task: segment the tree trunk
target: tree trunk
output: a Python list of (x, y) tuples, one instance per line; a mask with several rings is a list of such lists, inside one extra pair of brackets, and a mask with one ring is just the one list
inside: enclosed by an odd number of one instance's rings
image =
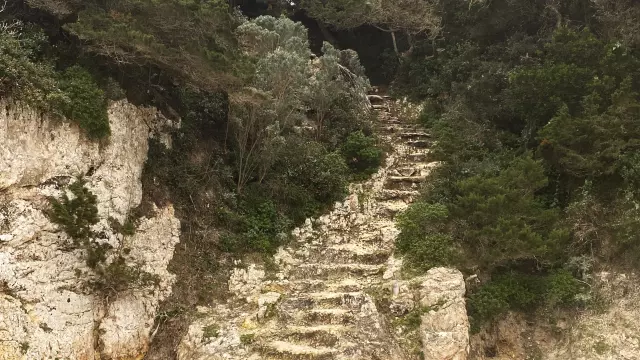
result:
[(408, 31), (406, 31), (407, 41), (409, 45), (409, 49), (405, 52), (405, 56), (411, 55), (414, 46), (412, 36), (410, 32)]
[(394, 49), (396, 55), (399, 55), (399, 51), (397, 45), (396, 37), (395, 35), (395, 31), (391, 31), (390, 33), (392, 38)]

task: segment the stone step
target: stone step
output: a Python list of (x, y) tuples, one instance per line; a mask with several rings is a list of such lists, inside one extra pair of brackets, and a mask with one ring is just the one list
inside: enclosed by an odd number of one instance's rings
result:
[(371, 108), (374, 110), (390, 111), (390, 108), (388, 106), (380, 104), (376, 104), (371, 106)]
[(419, 196), (420, 192), (416, 190), (398, 190), (384, 189), (376, 194), (376, 199), (381, 201), (398, 199), (399, 200), (409, 200)]
[(384, 184), (384, 189), (395, 190), (403, 190), (401, 191), (417, 190), (416, 186), (425, 181), (426, 176), (418, 175), (420, 176), (388, 176)]
[(328, 279), (349, 276), (370, 276), (380, 274), (384, 271), (384, 266), (358, 263), (341, 263), (336, 264), (328, 263), (308, 263), (304, 264), (300, 264), (292, 275), (291, 279), (311, 278), (320, 279)]
[(290, 297), (285, 298), (280, 305), (280, 309), (291, 314), (294, 314), (296, 310), (332, 308), (341, 308), (346, 309), (359, 310), (361, 305), (367, 301), (367, 296), (364, 292), (359, 291), (355, 292), (325, 292), (305, 293)]
[(330, 308), (326, 309), (315, 309), (300, 311), (296, 316), (299, 321), (310, 324), (334, 324), (349, 325), (354, 324), (356, 320), (353, 311), (339, 308)]
[(427, 148), (431, 146), (432, 145), (432, 141), (431, 140), (423, 139), (418, 139), (414, 140), (410, 140), (405, 142), (406, 145), (411, 146), (417, 148)]
[[(346, 243), (344, 244), (336, 244), (329, 247), (323, 246), (313, 249), (312, 252), (318, 252), (321, 257), (322, 263), (338, 264), (343, 263), (361, 263), (373, 265), (385, 264), (391, 253), (391, 249), (385, 249), (378, 246), (374, 246), (356, 243)], [(317, 258), (314, 253), (313, 256)]]
[(280, 333), (274, 336), (279, 340), (288, 341), (311, 346), (323, 346), (332, 347), (337, 344), (341, 337), (346, 337), (346, 333), (354, 331), (353, 329), (344, 325), (326, 324), (320, 324), (322, 325), (306, 326), (288, 326)]
[[(420, 132), (421, 128), (420, 126), (412, 124), (408, 124), (397, 122), (392, 120), (391, 122), (386, 121), (382, 123), (377, 126), (377, 131), (389, 134), (393, 134), (397, 136), (404, 134), (416, 133)], [(403, 138), (408, 140), (410, 138)]]
[(408, 208), (409, 204), (402, 200), (396, 200), (392, 201), (387, 201), (379, 203), (378, 208), (377, 206), (376, 212), (378, 215), (390, 217), (394, 217), (396, 214), (405, 210)]
[(330, 282), (320, 279), (303, 279), (290, 282), (287, 286), (297, 292), (302, 293), (325, 292), (337, 292), (341, 293), (350, 292), (356, 292), (361, 291), (366, 283), (360, 279), (350, 278), (345, 278), (335, 282)]
[(412, 152), (414, 153), (409, 153), (403, 156), (405, 161), (420, 162), (427, 162), (428, 160), (428, 152)]
[(403, 132), (399, 134), (400, 138), (405, 139), (413, 139), (430, 138), (431, 136), (430, 134), (425, 132), (419, 131), (406, 131), (408, 132)]
[(326, 347), (316, 347), (285, 341), (276, 340), (267, 343), (260, 346), (261, 352), (270, 360), (280, 359), (281, 360), (321, 360), (334, 359), (338, 351), (337, 349)]
[(387, 182), (392, 183), (420, 183), (425, 181), (426, 177), (427, 176), (390, 176), (387, 178)]
[(365, 246), (375, 246), (381, 248), (386, 248), (383, 240), (380, 235), (379, 230), (370, 224), (365, 224), (356, 231), (351, 234), (340, 237), (332, 237), (325, 241), (325, 245), (341, 245), (355, 243), (361, 244)]
[(390, 176), (402, 176), (406, 177), (411, 176), (424, 176), (428, 170), (428, 165), (425, 163), (412, 163), (407, 165), (401, 164), (394, 168), (389, 170)]

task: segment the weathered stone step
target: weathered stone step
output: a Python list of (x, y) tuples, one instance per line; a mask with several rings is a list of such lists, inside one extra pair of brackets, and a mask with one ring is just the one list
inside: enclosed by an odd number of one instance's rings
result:
[(408, 200), (417, 196), (421, 193), (416, 190), (400, 190), (384, 189), (376, 194), (376, 199), (381, 201), (398, 199), (399, 200)]
[(289, 311), (293, 314), (296, 310), (330, 308), (341, 308), (359, 310), (361, 305), (365, 303), (366, 299), (366, 294), (360, 291), (355, 292), (323, 292), (299, 294), (298, 296), (289, 297), (284, 299), (281, 304), (282, 311)]
[(384, 184), (384, 189), (397, 190), (402, 190), (406, 191), (411, 190), (415, 190), (415, 186), (425, 181), (426, 176), (421, 175), (417, 176), (388, 176)]
[(401, 200), (392, 200), (390, 201), (380, 202), (377, 209), (377, 214), (382, 216), (393, 217), (398, 213), (403, 211), (407, 209), (409, 205), (405, 201)]
[(410, 140), (405, 142), (406, 145), (411, 146), (417, 148), (427, 148), (431, 146), (432, 145), (432, 141), (431, 140), (423, 139), (418, 139), (414, 140)]
[(346, 278), (336, 282), (330, 282), (320, 279), (305, 279), (293, 281), (289, 284), (289, 287), (296, 291), (301, 293), (316, 292), (336, 292), (340, 293), (357, 292), (363, 290), (363, 282), (360, 280), (352, 278)]
[(398, 119), (394, 117), (389, 117), (391, 118), (382, 119), (379, 123), (383, 126), (394, 125), (399, 125), (403, 123)]
[(274, 336), (280, 340), (288, 341), (300, 344), (312, 346), (325, 346), (332, 347), (336, 345), (341, 337), (345, 337), (345, 334), (353, 331), (353, 329), (344, 325), (322, 324), (321, 325), (307, 326), (288, 326), (280, 333)]
[(313, 250), (312, 253), (317, 252), (321, 254), (321, 262), (324, 263), (334, 264), (349, 263), (361, 263), (373, 265), (385, 264), (391, 253), (391, 249), (385, 249), (378, 246), (368, 246), (363, 244), (353, 243), (346, 243), (344, 244), (331, 245), (330, 247), (323, 246)]
[(419, 175), (421, 176), (419, 176), (390, 176), (387, 178), (387, 182), (392, 183), (420, 183), (426, 180), (426, 176)]
[(296, 317), (302, 322), (310, 324), (336, 324), (349, 325), (355, 323), (355, 317), (353, 311), (345, 309), (335, 308), (329, 308), (327, 309), (315, 309), (300, 311)]
[(428, 161), (428, 152), (413, 152), (415, 153), (410, 153), (405, 155), (404, 157), (405, 161), (420, 162), (424, 162)]
[(408, 131), (399, 134), (400, 138), (405, 139), (427, 138), (429, 138), (432, 136), (430, 134), (425, 132), (420, 131), (416, 131), (410, 132), (412, 131)]
[(424, 163), (412, 163), (407, 165), (401, 165), (395, 168), (390, 171), (391, 176), (402, 176), (406, 177), (411, 176), (424, 176), (423, 172), (428, 168), (428, 164)]
[(385, 243), (383, 237), (377, 232), (373, 233), (366, 233), (354, 234), (351, 236), (345, 237), (346, 241), (338, 242), (334, 240), (340, 240), (338, 239), (331, 239), (335, 241), (328, 241), (326, 244), (329, 245), (342, 245), (356, 242), (363, 245), (368, 246), (375, 246), (384, 249), (389, 248), (390, 243)]
[(372, 105), (372, 109), (380, 111), (380, 110), (385, 111), (390, 111), (390, 108), (386, 105), (378, 104), (374, 104), (376, 105)]
[(357, 276), (369, 276), (379, 274), (384, 271), (384, 266), (358, 263), (326, 264), (328, 263), (309, 263), (299, 265), (296, 271), (292, 275), (292, 279), (310, 278), (321, 279), (328, 279), (338, 277), (343, 277), (348, 275)]
[(260, 347), (263, 354), (267, 356), (267, 359), (272, 360), (278, 359), (283, 360), (322, 360), (333, 359), (339, 350), (328, 347), (316, 347), (285, 341), (276, 340), (265, 344)]

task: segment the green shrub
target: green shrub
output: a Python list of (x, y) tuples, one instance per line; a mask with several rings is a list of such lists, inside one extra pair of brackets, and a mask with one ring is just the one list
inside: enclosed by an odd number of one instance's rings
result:
[(341, 151), (351, 169), (357, 174), (369, 175), (374, 173), (381, 164), (383, 159), (383, 151), (376, 144), (376, 139), (365, 135), (362, 131), (358, 131), (348, 136), (345, 143), (341, 146)]
[(398, 227), (401, 231), (396, 242), (396, 249), (405, 256), (409, 266), (418, 269), (428, 269), (435, 266), (452, 264), (455, 253), (454, 244), (450, 235), (444, 232), (444, 225), (448, 216), (448, 211), (445, 205), (439, 204), (430, 204), (422, 202), (416, 202), (408, 209), (398, 217)]
[(547, 287), (545, 295), (545, 301), (548, 306), (565, 305), (569, 305), (577, 303), (577, 299), (576, 296), (586, 290), (586, 284), (577, 279), (568, 271), (561, 269), (550, 274), (547, 279)]
[(273, 254), (279, 246), (282, 245), (286, 237), (285, 233), (291, 228), (290, 220), (277, 211), (275, 204), (269, 200), (265, 200), (255, 203), (247, 200), (259, 200), (254, 198), (245, 200), (241, 207), (242, 212), (238, 213), (227, 211), (224, 221), (230, 225), (231, 231), (221, 237), (219, 245), (223, 251), (234, 253), (239, 253), (256, 252), (266, 254)]
[(443, 112), (442, 105), (435, 100), (431, 98), (427, 98), (423, 104), (423, 108), (422, 109), (418, 121), (423, 125), (428, 128), (433, 127), (436, 122)]
[(104, 93), (98, 86), (89, 72), (78, 66), (72, 66), (63, 73), (60, 82), (60, 87), (63, 92), (71, 101), (63, 107), (64, 116), (78, 124), (80, 128), (84, 130), (90, 138), (95, 139), (104, 138), (110, 134), (110, 130), (107, 109), (107, 102)]
[(286, 138), (284, 146), (280, 150), (272, 170), (271, 177), (267, 178), (264, 185), (285, 214), (296, 222), (304, 221), (306, 217), (313, 216), (322, 209), (345, 197), (348, 182), (349, 170), (342, 156), (335, 152), (329, 152), (321, 143), (298, 137), (291, 136)]
[(85, 250), (86, 262), (88, 266), (95, 269), (106, 260), (108, 251), (112, 248), (107, 244), (101, 244), (94, 241), (95, 234), (90, 227), (98, 222), (97, 198), (91, 191), (85, 187), (86, 182), (82, 178), (78, 178), (75, 182), (69, 185), (68, 189), (74, 197), (70, 198), (65, 191), (60, 200), (50, 197), (49, 200), (51, 207), (47, 213), (51, 221), (61, 226), (64, 231), (71, 237), (75, 247)]
[(560, 269), (545, 275), (532, 275), (515, 272), (511, 272), (494, 276), (491, 281), (485, 284), (467, 298), (468, 313), (472, 320), (472, 330), (478, 330), (481, 325), (498, 318), (509, 310), (524, 311), (530, 311), (542, 306), (546, 306), (551, 308), (575, 304), (577, 295), (585, 291), (585, 285), (573, 276), (570, 272)]
[(58, 88), (56, 74), (53, 64), (40, 56), (40, 51), (47, 39), (42, 30), (20, 24), (14, 23), (15, 31), (0, 31), (0, 95), (4, 97), (10, 95), (17, 100), (21, 100), (32, 106), (48, 110), (66, 102), (67, 100)]
[(137, 227), (137, 220), (132, 216), (128, 216), (123, 225), (116, 219), (112, 217), (109, 217), (108, 220), (112, 229), (116, 232), (121, 233), (119, 234), (130, 236), (134, 235)]
[(217, 324), (211, 324), (202, 328), (203, 332), (203, 337), (202, 337), (204, 341), (207, 341), (213, 338), (215, 338), (219, 336), (220, 328)]
[[(90, 281), (89, 285), (94, 289), (102, 292), (106, 295), (114, 294), (132, 287), (146, 286), (152, 284), (158, 284), (159, 280), (157, 276), (147, 273), (140, 268), (127, 265), (125, 260), (122, 256), (118, 256), (106, 266), (104, 264), (112, 247), (108, 244), (102, 244), (95, 241), (96, 234), (92, 231), (91, 226), (98, 223), (97, 198), (90, 190), (85, 187), (86, 182), (82, 178), (78, 178), (75, 182), (69, 185), (68, 189), (74, 197), (69, 197), (65, 191), (60, 200), (53, 198), (49, 198), (51, 206), (47, 213), (51, 221), (61, 226), (64, 231), (71, 237), (74, 245), (84, 251), (86, 264), (95, 271), (98, 276)], [(130, 231), (129, 219), (121, 231), (125, 232)]]
[(82, 178), (78, 178), (75, 182), (70, 185), (68, 189), (73, 195), (72, 199), (64, 192), (61, 199), (49, 198), (51, 208), (48, 212), (51, 221), (60, 225), (63, 229), (73, 240), (76, 245), (80, 245), (89, 240), (92, 235), (91, 226), (98, 222), (97, 198), (90, 190), (85, 187), (86, 182)]
[(90, 283), (93, 289), (100, 292), (104, 295), (108, 297), (129, 289), (138, 288), (152, 285), (156, 286), (160, 283), (160, 279), (157, 275), (146, 272), (139, 266), (131, 266), (127, 264), (125, 258), (121, 256), (117, 256), (109, 265), (96, 268), (98, 277)]

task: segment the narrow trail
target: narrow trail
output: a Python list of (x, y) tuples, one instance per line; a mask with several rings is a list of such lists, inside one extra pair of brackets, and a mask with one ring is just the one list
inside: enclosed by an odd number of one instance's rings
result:
[[(379, 315), (372, 290), (399, 279), (399, 267), (393, 259), (394, 241), (398, 233), (394, 220), (395, 215), (404, 210), (418, 193), (418, 187), (435, 164), (427, 161), (429, 135), (416, 125), (397, 118), (392, 100), (385, 99), (382, 105), (373, 105), (378, 118), (377, 131), (390, 148), (385, 163), (371, 179), (350, 186), (350, 194), (345, 202), (336, 204), (331, 212), (316, 219), (308, 219), (304, 225), (294, 230), (294, 241), (274, 256), (279, 271), (269, 276), (253, 266), (235, 271), (229, 282), (230, 292), (235, 293), (240, 304), (250, 303), (254, 306), (228, 304), (206, 312), (214, 315), (216, 324), (237, 324), (223, 328), (209, 344), (202, 340), (207, 334), (201, 329), (214, 322), (212, 317), (192, 326), (179, 351), (179, 359), (363, 359), (413, 359), (417, 351), (410, 352), (396, 341), (393, 329), (384, 316)], [(218, 354), (212, 357), (205, 354)]]

